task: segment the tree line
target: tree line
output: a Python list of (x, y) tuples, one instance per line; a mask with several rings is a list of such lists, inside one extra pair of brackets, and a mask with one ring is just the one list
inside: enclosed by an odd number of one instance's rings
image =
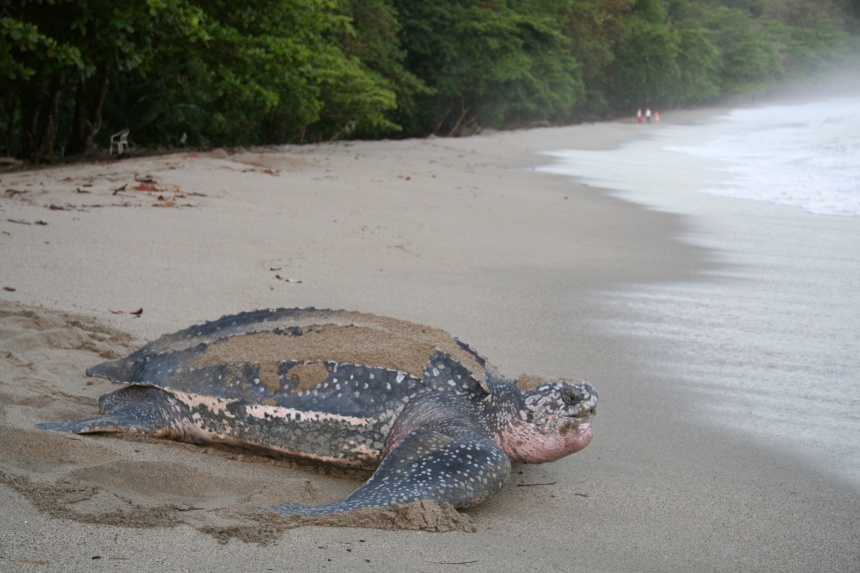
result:
[(629, 113), (640, 105), (667, 108), (712, 102), (730, 96), (763, 93), (785, 79), (808, 77), (829, 67), (856, 62), (860, 49), (860, 0), (470, 0), (127, 0), (5, 0), (0, 8), (0, 153), (38, 162), (106, 147), (111, 133), (130, 127), (132, 141), (139, 146), (229, 146), (362, 138), (466, 135), (484, 129), (567, 123)]

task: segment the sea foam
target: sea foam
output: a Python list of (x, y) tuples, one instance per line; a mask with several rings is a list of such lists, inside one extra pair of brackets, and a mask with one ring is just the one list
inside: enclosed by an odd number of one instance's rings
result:
[(697, 144), (669, 145), (665, 149), (723, 162), (722, 170), (729, 175), (717, 185), (706, 185), (701, 190), (714, 194), (747, 199), (754, 199), (800, 207), (811, 213), (854, 216), (860, 215), (860, 98), (842, 98), (799, 104), (771, 106), (736, 110), (711, 119), (712, 130), (710, 139)]

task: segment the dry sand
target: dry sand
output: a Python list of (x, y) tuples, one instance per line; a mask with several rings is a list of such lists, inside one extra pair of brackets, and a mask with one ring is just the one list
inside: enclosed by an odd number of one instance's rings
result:
[[(632, 284), (691, 278), (708, 265), (704, 252), (677, 240), (686, 222), (675, 216), (648, 211), (530, 167), (545, 162), (536, 152), (567, 147), (607, 149), (643, 132), (625, 122), (446, 139), (328, 144), (267, 151), (188, 153), (0, 174), (0, 483), (0, 571), (320, 571), (443, 571), (853, 571), (860, 569), (860, 504), (857, 491), (766, 449), (691, 423), (684, 414), (692, 397), (649, 367), (648, 356), (660, 347), (633, 344), (595, 328), (608, 292)], [(335, 307), (373, 312), (440, 327), (471, 343), (509, 376), (528, 373), (588, 378), (602, 394), (594, 441), (585, 451), (551, 464), (516, 467), (509, 485), (489, 502), (461, 514), (432, 504), (325, 521), (324, 527), (242, 514), (251, 509), (284, 502), (320, 503), (346, 496), (359, 482), (286, 462), (176, 443), (102, 436), (68, 436), (33, 430), (33, 423), (94, 415), (98, 396), (114, 388), (108, 381), (85, 378), (83, 369), (185, 326), (242, 310), (281, 306)]]

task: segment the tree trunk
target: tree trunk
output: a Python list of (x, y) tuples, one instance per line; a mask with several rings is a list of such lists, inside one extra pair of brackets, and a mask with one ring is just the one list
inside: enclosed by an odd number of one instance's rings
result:
[(469, 108), (466, 104), (465, 98), (461, 93), (460, 98), (460, 113), (453, 125), (449, 130), (445, 137), (454, 137), (460, 135), (461, 127), (462, 129), (463, 122), (469, 112)]
[(14, 153), (13, 137), (15, 122), (15, 116), (17, 105), (17, 100), (12, 92), (9, 96), (3, 99), (4, 110), (3, 111), (6, 120), (2, 134), (0, 134), (2, 141), (0, 141), (0, 154), (10, 156)]
[(22, 158), (36, 164), (40, 163), (52, 156), (57, 133), (60, 104), (65, 86), (67, 76), (67, 72), (62, 72), (51, 82), (48, 92), (44, 92), (41, 86), (29, 87), (22, 88), (22, 115), (21, 154)]
[(109, 76), (107, 72), (103, 72), (79, 84), (76, 94), (75, 109), (72, 124), (72, 129), (67, 148), (67, 154), (72, 155), (85, 153), (91, 147), (94, 137), (101, 128), (102, 111), (109, 85)]

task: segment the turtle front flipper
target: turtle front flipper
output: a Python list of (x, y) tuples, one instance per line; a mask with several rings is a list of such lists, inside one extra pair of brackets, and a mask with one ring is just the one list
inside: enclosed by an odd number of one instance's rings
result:
[(511, 465), (507, 456), (495, 442), (477, 430), (452, 437), (432, 429), (418, 429), (405, 437), (383, 460), (380, 466), (368, 481), (343, 501), (315, 506), (288, 504), (273, 507), (266, 510), (286, 514), (317, 515), (340, 513), (367, 507), (384, 507), (430, 499), (440, 503), (449, 503), (456, 507), (470, 507), (483, 501), (502, 487), (510, 475)]
[(166, 392), (154, 387), (138, 385), (131, 385), (100, 397), (100, 410), (104, 415), (86, 419), (63, 422), (47, 422), (36, 424), (36, 428), (53, 431), (83, 434), (88, 433), (99, 433), (122, 432), (148, 434), (157, 437), (173, 437), (181, 439), (184, 435), (185, 421), (190, 418), (190, 413), (185, 405)]

